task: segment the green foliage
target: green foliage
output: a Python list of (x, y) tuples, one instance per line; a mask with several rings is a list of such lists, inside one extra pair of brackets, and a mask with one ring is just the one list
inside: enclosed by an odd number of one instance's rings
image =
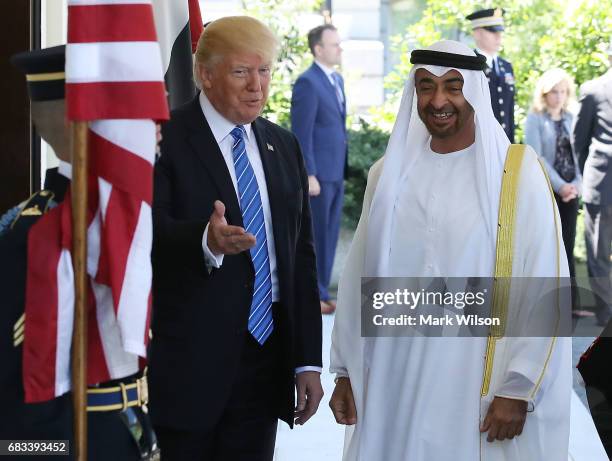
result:
[(515, 115), (521, 136), (525, 117), (532, 102), (534, 85), (542, 72), (550, 68), (559, 67), (567, 71), (579, 85), (602, 74), (607, 67), (608, 63), (605, 48), (612, 34), (612, 0), (604, 0), (596, 2), (590, 0), (568, 1), (533, 0), (529, 3), (541, 13), (536, 14), (526, 5), (511, 10), (511, 24), (505, 46), (505, 53), (514, 64), (517, 82), (517, 93)]
[(361, 213), (368, 172), (373, 163), (383, 155), (390, 135), (379, 128), (360, 119), (358, 129), (349, 129), (349, 159), (348, 178), (346, 182), (343, 215), (343, 225), (351, 229), (355, 228)]
[[(522, 138), (522, 130), (526, 114), (531, 104), (533, 90), (537, 78), (546, 70), (553, 67), (562, 67), (576, 79), (578, 85), (603, 73), (608, 64), (604, 51), (612, 33), (612, 0), (502, 0), (494, 4), (505, 9), (506, 29), (502, 54), (513, 63), (517, 85), (515, 112), (518, 139)], [(427, 46), (440, 39), (457, 39), (470, 34), (469, 22), (464, 19), (467, 14), (482, 6), (482, 2), (459, 0), (429, 0), (420, 22), (408, 27), (404, 34), (393, 39), (394, 48), (400, 53), (400, 64), (385, 78), (385, 84), (391, 95), (384, 107), (372, 110), (376, 120), (388, 128), (395, 116), (403, 85), (411, 67), (409, 60), (409, 52), (416, 47)]]
[(242, 3), (245, 14), (258, 18), (274, 31), (280, 43), (280, 51), (274, 70), (270, 86), (271, 90), (266, 108), (265, 107), (263, 115), (270, 120), (286, 128), (290, 126), (290, 107), (292, 86), (297, 77), (311, 61), (311, 55), (309, 51), (305, 34), (299, 30), (295, 18), (305, 13), (313, 12), (320, 7), (322, 0), (244, 0)]

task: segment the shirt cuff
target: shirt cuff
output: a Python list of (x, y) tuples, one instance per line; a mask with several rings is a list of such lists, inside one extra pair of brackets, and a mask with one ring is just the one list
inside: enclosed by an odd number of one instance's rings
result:
[(223, 262), (224, 256), (223, 254), (217, 256), (213, 254), (207, 245), (207, 240), (208, 230), (209, 224), (207, 224), (203, 234), (202, 242), (202, 246), (204, 254), (205, 260), (206, 265), (209, 271), (213, 268), (220, 268)]
[(349, 378), (349, 377), (348, 373), (339, 371), (339, 372), (336, 373), (336, 376), (335, 381), (336, 381), (340, 378)]
[(516, 400), (525, 401), (527, 404), (527, 412), (530, 413), (535, 411), (535, 403), (533, 399), (531, 399), (524, 397), (518, 397), (500, 394), (496, 393), (495, 397), (507, 398), (505, 399)]
[(295, 374), (297, 374), (308, 371), (315, 371), (319, 373), (322, 373), (322, 367), (312, 366), (303, 366), (301, 367), (297, 367), (295, 370)]

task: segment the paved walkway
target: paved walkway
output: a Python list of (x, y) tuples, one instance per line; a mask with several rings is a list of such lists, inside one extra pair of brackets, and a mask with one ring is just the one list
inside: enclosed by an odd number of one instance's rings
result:
[[(323, 366), (322, 383), (325, 394), (318, 412), (306, 425), (290, 430), (285, 423), (279, 423), (274, 461), (341, 461), (344, 433), (344, 427), (336, 424), (328, 404), (334, 387), (333, 377), (329, 372), (329, 354), (331, 343), (331, 333), (333, 326), (333, 316), (323, 316)], [(595, 334), (597, 330), (594, 318), (581, 319), (576, 331), (582, 336), (573, 338), (573, 363), (576, 364), (581, 354), (591, 343)], [(347, 254), (352, 236), (351, 232), (342, 230), (332, 277), (332, 285), (336, 285)], [(579, 398), (586, 406), (586, 396), (578, 373), (574, 368), (574, 388)], [(596, 461), (594, 458), (587, 461)]]
[[(304, 426), (299, 426), (291, 431), (285, 423), (279, 423), (275, 456), (275, 461), (340, 461), (342, 457), (342, 452), (344, 436), (344, 427), (337, 424), (329, 408), (328, 403), (334, 387), (333, 377), (329, 372), (329, 354), (331, 343), (331, 333), (333, 326), (333, 316), (323, 316), (323, 365), (322, 384), (325, 394), (318, 411)], [(352, 238), (352, 232), (342, 229), (332, 276), (332, 285), (336, 287)]]
[(334, 386), (333, 377), (329, 372), (329, 356), (331, 332), (333, 324), (333, 316), (323, 316), (323, 366), (322, 383), (325, 394), (318, 411), (304, 426), (297, 426), (293, 431), (284, 423), (279, 423), (279, 428), (277, 436), (277, 443), (275, 453), (275, 461), (340, 461), (342, 457), (342, 451), (344, 436), (344, 427), (337, 424), (328, 405)]

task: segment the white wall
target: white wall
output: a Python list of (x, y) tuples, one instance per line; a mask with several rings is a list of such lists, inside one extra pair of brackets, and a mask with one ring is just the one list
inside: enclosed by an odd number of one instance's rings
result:
[(383, 60), (384, 50), (382, 42), (375, 40), (346, 40), (342, 42), (343, 52), (343, 72), (346, 84), (347, 100), (351, 113), (364, 113), (369, 107), (382, 104), (384, 100), (383, 83), (383, 75), (384, 65)]
[[(67, 39), (67, 0), (42, 0), (41, 5), (41, 49), (66, 43)], [(54, 167), (58, 165), (58, 160), (50, 146), (43, 140), (41, 140), (41, 188), (44, 182), (44, 178), (46, 169)]]
[(237, 15), (242, 13), (242, 5), (240, 0), (199, 0), (201, 15), (204, 23), (217, 19), (224, 16)]
[(349, 103), (349, 112), (355, 114), (366, 114), (369, 107), (382, 104), (384, 100), (383, 82), (384, 74), (384, 44), (381, 37), (381, 22), (382, 0), (361, 0), (357, 2), (350, 0), (332, 0), (332, 22), (338, 27), (340, 34), (343, 38), (343, 63), (342, 68), (346, 83), (347, 102)]

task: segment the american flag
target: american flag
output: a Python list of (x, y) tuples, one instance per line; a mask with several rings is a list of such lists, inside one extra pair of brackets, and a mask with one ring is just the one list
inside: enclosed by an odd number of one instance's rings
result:
[[(92, 384), (135, 374), (142, 366), (147, 346), (150, 313), (152, 274), (150, 259), (152, 236), (151, 201), (156, 138), (155, 121), (167, 119), (168, 113), (160, 51), (154, 24), (151, 0), (68, 0), (68, 43), (66, 49), (66, 103), (68, 120), (89, 121), (88, 224), (87, 234), (88, 246), (87, 270), (89, 282), (87, 382)], [(31, 228), (28, 243), (28, 264), (23, 372), (26, 402), (45, 401), (70, 390), (70, 356), (74, 309), (74, 287), (71, 257), (71, 210), (69, 193), (63, 202), (44, 216)]]

